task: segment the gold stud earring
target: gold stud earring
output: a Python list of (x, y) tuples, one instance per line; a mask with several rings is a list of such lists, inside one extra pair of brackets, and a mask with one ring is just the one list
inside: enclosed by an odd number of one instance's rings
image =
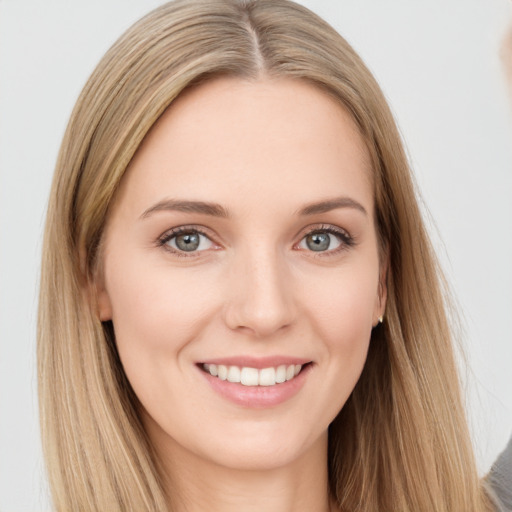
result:
[(383, 323), (383, 315), (382, 315), (378, 317), (378, 323), (381, 324)]

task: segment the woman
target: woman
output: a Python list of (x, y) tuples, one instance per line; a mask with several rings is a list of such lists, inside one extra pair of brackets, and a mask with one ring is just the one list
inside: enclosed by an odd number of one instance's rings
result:
[(327, 510), (474, 511), (493, 510), (489, 498), (478, 479), (463, 410), (445, 308), (442, 279), (420, 215), (406, 159), (394, 121), (376, 83), (357, 55), (330, 26), (302, 7), (286, 1), (181, 1), (164, 5), (133, 26), (104, 57), (79, 98), (63, 142), (52, 189), (45, 238), (39, 328), (39, 384), (44, 447), (56, 510)]

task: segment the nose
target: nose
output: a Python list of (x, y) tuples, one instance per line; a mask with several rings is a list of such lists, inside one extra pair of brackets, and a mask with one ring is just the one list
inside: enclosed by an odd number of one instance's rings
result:
[(258, 338), (268, 337), (288, 327), (295, 321), (296, 315), (295, 299), (293, 291), (293, 283), (284, 258), (279, 256), (278, 251), (257, 250), (253, 247), (249, 254), (241, 255), (230, 270), (228, 299), (225, 305), (225, 321), (229, 328), (235, 330), (246, 333)]

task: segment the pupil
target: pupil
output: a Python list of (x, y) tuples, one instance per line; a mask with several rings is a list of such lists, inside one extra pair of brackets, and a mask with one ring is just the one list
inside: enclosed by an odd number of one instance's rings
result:
[(186, 234), (180, 235), (176, 237), (176, 246), (181, 250), (190, 252), (195, 250), (198, 248), (200, 240), (199, 239), (199, 234), (195, 233)]
[(325, 233), (313, 233), (315, 234), (308, 235), (306, 239), (306, 243), (309, 249), (316, 251), (324, 251), (328, 249), (330, 242), (330, 238), (329, 234)]

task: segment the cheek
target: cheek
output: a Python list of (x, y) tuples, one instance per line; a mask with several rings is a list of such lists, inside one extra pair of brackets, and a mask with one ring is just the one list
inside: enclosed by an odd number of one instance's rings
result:
[(325, 406), (331, 420), (339, 412), (357, 383), (365, 363), (374, 320), (374, 310), (378, 288), (378, 271), (373, 271), (378, 265), (351, 265), (350, 268), (340, 268), (338, 272), (332, 274), (330, 279), (324, 281), (323, 287), (313, 287), (308, 299), (310, 309), (310, 318), (316, 332), (316, 338), (323, 341), (324, 358), (329, 362), (325, 370), (326, 396), (328, 402)]
[(186, 346), (189, 341), (197, 337), (215, 305), (209, 296), (198, 292), (198, 284), (205, 288), (206, 276), (191, 272), (171, 270), (163, 264), (152, 264), (145, 261), (125, 259), (117, 259), (118, 265), (111, 265), (108, 269), (107, 289), (112, 307), (112, 317), (119, 354), (129, 380), (136, 380), (138, 375), (156, 375), (155, 370), (169, 366), (170, 361), (177, 362), (176, 357)]
[(348, 348), (353, 344), (361, 340), (369, 339), (374, 319), (374, 312), (378, 291), (378, 272), (373, 270), (377, 267), (360, 265), (342, 268), (338, 272), (334, 272), (323, 281), (322, 286), (310, 287), (308, 302), (313, 313), (317, 327), (325, 333), (325, 337), (337, 347), (344, 346)]

